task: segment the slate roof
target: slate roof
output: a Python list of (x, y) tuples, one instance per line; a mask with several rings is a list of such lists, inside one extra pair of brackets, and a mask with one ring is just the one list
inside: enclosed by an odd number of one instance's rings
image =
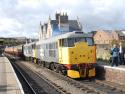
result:
[(78, 24), (77, 20), (69, 20), (69, 31), (72, 32), (70, 31), (74, 31), (77, 30), (75, 31), (79, 30), (77, 31), (81, 30)]
[[(70, 20), (68, 21), (69, 25), (69, 32), (74, 31), (80, 31), (82, 29), (80, 29), (78, 24), (77, 21), (78, 20)], [(52, 28), (53, 26), (53, 31), (57, 30), (56, 31), (58, 30), (59, 32), (59, 29), (58, 24), (56, 20), (51, 20)]]
[(59, 29), (58, 24), (56, 20), (51, 20), (51, 24), (53, 28), (52, 27), (53, 31), (59, 31)]

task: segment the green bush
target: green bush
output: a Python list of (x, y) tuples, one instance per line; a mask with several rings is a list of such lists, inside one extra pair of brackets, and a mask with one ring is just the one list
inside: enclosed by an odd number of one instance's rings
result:
[(110, 52), (109, 50), (101, 50), (103, 49), (97, 51), (97, 59), (106, 60), (107, 62), (110, 58), (111, 57)]

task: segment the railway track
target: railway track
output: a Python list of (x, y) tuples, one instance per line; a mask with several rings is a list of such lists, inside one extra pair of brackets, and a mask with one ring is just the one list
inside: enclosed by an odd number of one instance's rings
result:
[(95, 87), (94, 88), (104, 92), (107, 94), (125, 94), (125, 91), (122, 90), (118, 88), (113, 86), (110, 84), (106, 84), (107, 82), (106, 81), (102, 82), (98, 80), (96, 80), (91, 82), (87, 81), (80, 81), (80, 82), (89, 86)]
[[(60, 94), (61, 93), (61, 94), (125, 94), (125, 91), (122, 90), (118, 88), (108, 84), (109, 85), (105, 84), (105, 82), (102, 82), (98, 80), (92, 81), (91, 82), (87, 80), (74, 80), (67, 77), (59, 74), (59, 73), (55, 73), (54, 71), (51, 71), (51, 70), (44, 68), (43, 67), (36, 64), (30, 63), (29, 62), (19, 61), (20, 63), (17, 63), (18, 66), (24, 66), (22, 67), (26, 71), (32, 70), (37, 76), (39, 76), (40, 78), (44, 78), (45, 81), (48, 82), (49, 85), (49, 87), (50, 85), (53, 86), (54, 88), (56, 88), (56, 91), (58, 91), (58, 93), (53, 93), (53, 94)], [(75, 91), (78, 90), (79, 88), (80, 92), (78, 92), (77, 93)], [(70, 91), (71, 88), (73, 90), (74, 89), (74, 91), (72, 92)], [(56, 80), (62, 80), (62, 82), (59, 81), (56, 81)], [(54, 77), (57, 77), (53, 79), (49, 79)], [(40, 93), (40, 94), (46, 94), (46, 93)], [(46, 73), (48, 73), (48, 75), (45, 75)], [(50, 78), (48, 78), (48, 75), (50, 76)], [(52, 94), (52, 92), (47, 94)], [(38, 80), (38, 79), (35, 79), (35, 80)], [(67, 83), (70, 85), (67, 85)], [(53, 75), (53, 77), (51, 75)], [(60, 85), (59, 83), (61, 83)], [(63, 85), (65, 83), (65, 85)], [(71, 85), (73, 86), (71, 87)], [(36, 93), (39, 94), (39, 93)], [(41, 77), (41, 76), (43, 76)], [(78, 88), (76, 89), (76, 88)], [(20, 65), (21, 64), (21, 65)], [(31, 73), (32, 74), (32, 73)], [(31, 75), (30, 75), (31, 76)], [(66, 83), (65, 82), (66, 82)], [(66, 86), (67, 85), (67, 86)], [(69, 88), (70, 87), (70, 88)]]
[[(116, 87), (105, 83), (105, 82), (106, 81), (102, 82), (98, 80), (92, 81), (91, 82), (87, 80), (77, 81), (64, 76), (54, 72), (55, 71), (52, 71), (48, 69), (44, 69), (44, 73), (45, 72), (49, 72), (49, 74), (53, 74), (52, 75), (57, 77), (58, 79), (66, 81), (67, 83), (75, 87), (76, 88), (81, 90), (82, 91), (86, 94), (125, 94), (125, 91), (122, 90)], [(40, 69), (41, 70), (43, 71), (43, 70), (40, 66), (36, 65), (35, 64), (36, 69), (39, 69), (37, 70), (36, 70), (40, 75), (41, 73)], [(66, 90), (63, 86), (60, 87), (64, 88)], [(31, 66), (30, 67), (31, 69)]]
[(11, 62), (12, 65), (21, 83), (25, 94), (37, 94), (30, 84), (27, 79), (18, 67)]
[(41, 75), (38, 73), (29, 69), (29, 68), (23, 65), (19, 66), (21, 65), (18, 63), (13, 63), (13, 66), (17, 68), (15, 69), (18, 69), (23, 76), (27, 81), (28, 84), (34, 92), (35, 93), (28, 93), (31, 94), (71, 94), (69, 93), (61, 88), (61, 87), (54, 84), (52, 84), (52, 82), (47, 79), (42, 75)]
[[(85, 85), (79, 82), (64, 76), (54, 72), (50, 70), (45, 68), (41, 68), (41, 66), (35, 65), (36, 69), (35, 67), (34, 69), (32, 65), (34, 65), (30, 63), (28, 64), (32, 66), (30, 66), (24, 65), (28, 67), (26, 68), (29, 68), (35, 71), (37, 71), (37, 74), (42, 75), (44, 75), (47, 79), (51, 80), (54, 85), (62, 89), (64, 90), (62, 91), (69, 91), (68, 94), (106, 94), (106, 93), (99, 90), (97, 90), (94, 88), (90, 86)], [(52, 78), (50, 79), (46, 77), (48, 77)], [(43, 73), (41, 73), (42, 70)], [(67, 94), (66, 92), (65, 94)]]
[(64, 76), (64, 78), (62, 77), (59, 78), (61, 79), (62, 78), (67, 80), (69, 82), (76, 87), (81, 89), (84, 90), (86, 90), (82, 87), (85, 87), (90, 89), (92, 90), (88, 90), (85, 92), (92, 94), (93, 93), (93, 89), (94, 90), (99, 93), (104, 94), (125, 94), (125, 88), (123, 91), (123, 88), (119, 88), (117, 85), (117, 87), (114, 85), (110, 83), (107, 83), (107, 81), (103, 81), (97, 80), (97, 79), (92, 81), (86, 80), (79, 80), (81, 79), (77, 80), (74, 80)]

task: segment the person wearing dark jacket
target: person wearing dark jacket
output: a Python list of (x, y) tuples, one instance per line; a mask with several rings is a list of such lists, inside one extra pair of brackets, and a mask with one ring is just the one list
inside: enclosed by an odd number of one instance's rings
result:
[(114, 65), (118, 66), (119, 58), (119, 49), (116, 44), (114, 44), (112, 50), (111, 48), (112, 60), (111, 66), (115, 66)]
[(120, 61), (119, 64), (122, 65), (124, 64), (124, 53), (121, 41), (119, 44), (119, 57)]

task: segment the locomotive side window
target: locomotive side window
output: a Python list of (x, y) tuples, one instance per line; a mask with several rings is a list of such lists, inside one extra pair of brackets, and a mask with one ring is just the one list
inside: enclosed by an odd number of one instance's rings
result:
[(54, 42), (53, 45), (54, 45), (54, 49), (57, 49), (58, 45), (57, 42)]
[(62, 47), (67, 47), (68, 45), (66, 37), (65, 39), (62, 39)]
[(56, 57), (56, 48), (57, 50), (56, 46), (57, 48), (57, 43), (55, 42), (51, 42), (53, 43), (49, 43), (49, 50), (48, 48), (49, 52), (49, 56), (52, 57)]
[(58, 47), (58, 43), (56, 41), (55, 43), (55, 49), (59, 48)]
[(36, 48), (39, 49), (40, 49), (40, 45), (36, 45)]
[(52, 49), (52, 46), (50, 42), (49, 47), (49, 49)]
[(28, 47), (28, 53), (31, 54), (32, 52), (32, 46), (28, 46), (27, 49)]
[(32, 49), (35, 49), (36, 47), (36, 45), (34, 44), (32, 44)]
[(46, 44), (46, 49), (49, 49), (49, 44)]
[(74, 46), (74, 42), (75, 42), (74, 38), (68, 38), (68, 47), (73, 47)]
[(86, 40), (89, 46), (92, 46), (94, 43), (93, 39), (91, 38), (86, 38)]
[(62, 39), (59, 39), (59, 45), (61, 48), (62, 44)]
[(24, 46), (24, 50), (27, 55), (28, 53), (28, 47), (26, 46)]

